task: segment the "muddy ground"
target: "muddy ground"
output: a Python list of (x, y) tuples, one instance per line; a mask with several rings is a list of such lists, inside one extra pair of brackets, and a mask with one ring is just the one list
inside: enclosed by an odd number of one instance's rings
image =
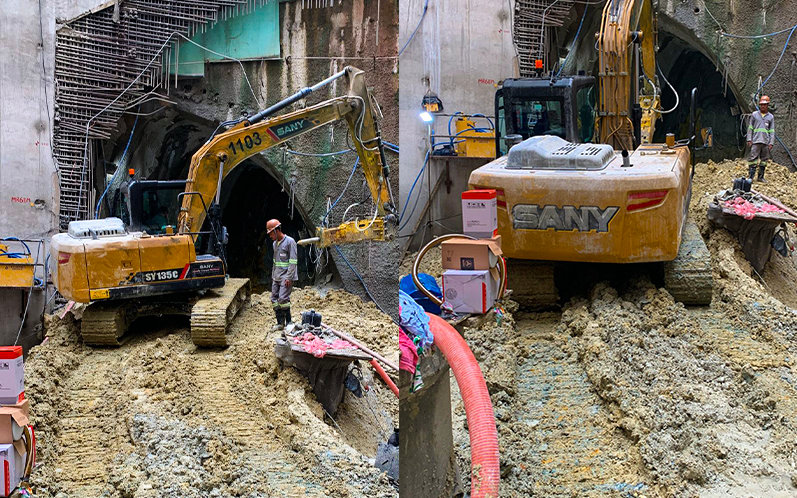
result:
[[(269, 330), (274, 320), (268, 295), (253, 295), (232, 326), (229, 348), (213, 350), (198, 349), (192, 344), (186, 322), (174, 319), (144, 320), (133, 324), (131, 341), (116, 349), (84, 347), (78, 337), (78, 323), (72, 316), (48, 318), (47, 342), (33, 349), (26, 365), (26, 390), (32, 404), (32, 419), (36, 427), (39, 465), (31, 477), (38, 497), (163, 497), (372, 496), (393, 497), (399, 494), (385, 475), (372, 466), (378, 442), (386, 441), (398, 419), (397, 400), (382, 382), (374, 379), (369, 366), (362, 365), (363, 382), (374, 389), (360, 399), (347, 392), (334, 420), (325, 415), (305, 378), (292, 368), (282, 368), (274, 354), (273, 341), (280, 334)], [(326, 324), (350, 333), (388, 357), (397, 357), (395, 325), (373, 305), (341, 290), (330, 290), (323, 298), (313, 289), (297, 289), (292, 296), (294, 314), (311, 307), (322, 313)]]
[[(761, 277), (754, 274), (731, 233), (711, 227), (704, 216), (708, 201), (748, 169), (743, 161), (698, 164), (690, 210), (710, 250), (715, 287), (710, 307), (685, 307), (646, 277), (620, 278), (620, 283), (594, 282), (587, 293), (566, 298), (560, 310), (542, 313), (523, 312), (511, 301), (504, 303), (510, 315), (500, 325), (492, 315), (465, 328), (465, 335), (484, 372), (495, 408), (501, 455), (501, 496), (522, 496), (773, 497), (797, 497), (797, 270), (793, 257), (784, 258), (774, 253)], [(784, 167), (772, 164), (767, 170), (768, 184), (754, 183), (754, 188), (797, 208), (797, 183)], [(465, 481), (469, 480), (469, 443), (464, 409), (452, 375), (452, 401), (456, 455)]]

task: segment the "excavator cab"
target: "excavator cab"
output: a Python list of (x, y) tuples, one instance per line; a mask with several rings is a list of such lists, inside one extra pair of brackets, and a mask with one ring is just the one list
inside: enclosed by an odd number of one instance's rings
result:
[(524, 140), (534, 136), (553, 135), (575, 143), (589, 143), (593, 141), (595, 110), (595, 80), (592, 76), (579, 75), (553, 80), (546, 78), (535, 78), (505, 79), (495, 95), (495, 114), (497, 121), (496, 138), (496, 150), (499, 157), (507, 154), (509, 146), (504, 139), (510, 135), (520, 135)]
[(180, 202), (179, 195), (185, 190), (186, 180), (136, 180), (122, 186), (117, 212), (129, 231), (141, 231), (153, 235), (167, 234), (168, 227), (176, 228)]

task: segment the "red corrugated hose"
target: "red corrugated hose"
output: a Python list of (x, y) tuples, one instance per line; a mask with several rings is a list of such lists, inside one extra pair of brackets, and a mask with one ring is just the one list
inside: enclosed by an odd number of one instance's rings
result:
[(439, 316), (427, 313), (430, 318), (430, 327), (434, 337), (434, 344), (441, 350), (456, 378), (465, 407), (470, 437), (471, 453), (471, 497), (477, 498), (497, 497), (500, 477), (497, 433), (493, 409), (488, 390), (478, 363), (464, 339), (454, 328)]

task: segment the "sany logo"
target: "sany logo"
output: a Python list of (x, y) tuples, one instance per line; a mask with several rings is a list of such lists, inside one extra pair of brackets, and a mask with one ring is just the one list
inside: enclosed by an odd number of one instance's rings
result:
[(302, 130), (306, 126), (307, 122), (304, 118), (291, 122), (287, 123), (281, 126), (275, 127), (274, 130), (277, 136), (281, 138), (285, 136), (290, 135)]
[(578, 208), (571, 206), (560, 207), (552, 205), (546, 205), (541, 208), (537, 205), (518, 204), (512, 208), (513, 228), (517, 229), (538, 230), (545, 230), (552, 228), (557, 231), (573, 231), (588, 232), (594, 230), (598, 232), (607, 232), (609, 223), (618, 211), (620, 207), (610, 206), (604, 209), (594, 206), (582, 206)]

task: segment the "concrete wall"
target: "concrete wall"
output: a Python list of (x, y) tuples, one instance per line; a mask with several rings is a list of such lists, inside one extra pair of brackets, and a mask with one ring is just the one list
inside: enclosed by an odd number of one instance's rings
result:
[[(492, 117), (495, 87), (501, 79), (515, 76), (515, 52), (512, 44), (509, 2), (478, 2), (474, 0), (442, 0), (429, 3), (428, 11), (415, 37), (400, 58), (399, 104), (401, 149), (400, 164), (400, 177), (401, 203), (405, 202), (412, 183), (422, 166), (429, 144), (427, 126), (419, 120), (421, 101), (425, 93), (430, 90), (437, 94), (443, 102), (446, 113), (462, 112), (467, 114), (482, 113)], [(461, 218), (448, 218), (460, 212), (460, 192), (466, 188), (468, 173), (484, 161), (451, 160), (449, 175), (453, 183), (449, 192), (444, 186), (430, 214), (430, 218), (461, 232)], [(419, 180), (402, 223), (405, 227), (400, 234), (405, 235), (411, 232), (441, 171), (445, 169), (444, 162), (434, 160)], [(399, 46), (403, 46), (416, 26), (423, 10), (424, 0), (402, 1), (399, 10), (400, 27)], [(448, 118), (438, 118), (433, 125), (435, 134), (446, 134)], [(409, 216), (415, 197), (420, 194), (420, 200), (413, 216)], [(434, 231), (444, 230), (438, 225), (434, 225)]]

